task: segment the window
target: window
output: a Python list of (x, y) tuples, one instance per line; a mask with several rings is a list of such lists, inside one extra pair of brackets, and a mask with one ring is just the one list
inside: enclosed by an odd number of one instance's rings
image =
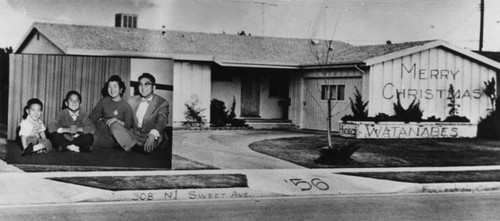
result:
[(321, 88), (321, 99), (324, 100), (328, 100), (328, 99), (341, 101), (345, 100), (345, 85), (322, 85)]

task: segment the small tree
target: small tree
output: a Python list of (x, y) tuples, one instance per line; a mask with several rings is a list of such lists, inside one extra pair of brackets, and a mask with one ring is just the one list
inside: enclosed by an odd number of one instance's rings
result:
[(355, 89), (354, 101), (351, 97), (350, 99), (350, 107), (353, 114), (351, 115), (346, 115), (341, 118), (342, 122), (349, 121), (363, 121), (368, 119), (368, 108), (367, 110), (368, 101), (363, 101), (362, 95), (357, 87), (354, 87)]
[(485, 86), (485, 88), (483, 91), (488, 97), (490, 99), (491, 107), (490, 111), (492, 112), (495, 111), (496, 92), (496, 88), (495, 90), (496, 84), (495, 80), (492, 76), (492, 79), (484, 82)]
[(234, 95), (233, 97), (233, 101), (227, 117), (229, 122), (231, 122), (236, 116), (235, 109), (236, 105), (236, 101)]
[(467, 117), (463, 116), (458, 116), (458, 107), (460, 107), (460, 105), (456, 103), (456, 93), (454, 88), (452, 84), (451, 83), (448, 91), (448, 95), (447, 100), (448, 98), (449, 102), (447, 106), (450, 107), (449, 116), (444, 119), (444, 122), (470, 122), (470, 121)]
[(458, 107), (460, 107), (460, 105), (456, 103), (455, 92), (455, 90), (452, 84), (451, 83), (448, 92), (448, 98), (449, 102), (447, 106), (450, 107), (449, 115), (451, 116), (455, 116), (458, 115)]
[(351, 111), (353, 112), (353, 116), (357, 119), (358, 119), (362, 120), (367, 118), (368, 116), (368, 108), (367, 110), (368, 101), (363, 101), (362, 96), (358, 88), (356, 86), (355, 88), (354, 101), (351, 97), (350, 99)]

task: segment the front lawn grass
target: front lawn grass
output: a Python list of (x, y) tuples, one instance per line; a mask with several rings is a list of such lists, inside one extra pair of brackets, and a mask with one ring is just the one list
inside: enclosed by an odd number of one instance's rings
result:
[(215, 188), (225, 188), (248, 187), (247, 179), (245, 175), (241, 174), (189, 174), (185, 175), (152, 176), (104, 176), (82, 177), (69, 177), (47, 178), (52, 180), (69, 183), (91, 187), (115, 191), (128, 190), (144, 190), (167, 189), (192, 189)]
[(369, 139), (352, 139), (336, 137), (333, 138), (334, 145), (341, 145), (350, 142), (356, 142), (362, 147), (353, 154), (354, 163), (349, 165), (330, 165), (318, 164), (313, 161), (318, 158), (321, 148), (327, 146), (327, 140), (326, 136), (314, 136), (310, 137), (305, 137), (285, 138), (269, 140), (265, 140), (253, 143), (249, 146), (252, 150), (272, 156), (310, 168), (366, 167), (417, 167), (440, 166), (466, 166), (489, 165), (500, 165), (500, 141), (477, 139)]

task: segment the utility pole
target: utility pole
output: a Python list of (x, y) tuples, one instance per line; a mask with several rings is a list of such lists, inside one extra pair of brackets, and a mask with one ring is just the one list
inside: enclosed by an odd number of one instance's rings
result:
[(480, 9), (480, 28), (479, 45), (479, 50), (481, 53), (483, 46), (483, 41), (484, 23), (484, 8), (485, 10), (484, 0), (481, 0)]

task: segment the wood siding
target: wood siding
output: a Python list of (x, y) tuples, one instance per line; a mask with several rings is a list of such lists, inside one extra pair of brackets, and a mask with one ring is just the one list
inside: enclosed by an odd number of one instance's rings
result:
[[(8, 112), (9, 116), (8, 129), (8, 139), (14, 140), (16, 136), (16, 130), (21, 119), (23, 109), (29, 99), (34, 98), (40, 99), (44, 105), (42, 120), (46, 125), (55, 118), (56, 113), (60, 111), (64, 97), (68, 91), (73, 90), (79, 91), (82, 95), (81, 110), (90, 112), (101, 98), (101, 90), (108, 78), (112, 75), (120, 75), (125, 83), (130, 81), (130, 58), (122, 58), (89, 57), (79, 56), (43, 55), (28, 55), (14, 54), (10, 56), (9, 103)], [(125, 93), (124, 99), (128, 99), (128, 93)]]
[(291, 75), (290, 80), (289, 95), (290, 97), (289, 118), (292, 122), (294, 124), (298, 127), (303, 129), (303, 118), (302, 116), (304, 112), (303, 108), (304, 94), (304, 77), (303, 79), (300, 73), (296, 73), (296, 74)]
[[(334, 69), (328, 71), (326, 74), (321, 71), (311, 71), (304, 74), (303, 104), (303, 123), (301, 124), (301, 128), (319, 130), (327, 130), (327, 100), (321, 100), (321, 85), (345, 85), (345, 93), (343, 101), (332, 101), (332, 105), (333, 109), (332, 114), (332, 131), (338, 131), (340, 118), (347, 114), (351, 114), (349, 98), (354, 97), (355, 87), (362, 91), (362, 73), (356, 69)], [(296, 78), (294, 85), (294, 96), (301, 96), (297, 89), (300, 85)], [(295, 121), (300, 115), (294, 109), (293, 113)], [(296, 103), (292, 106), (297, 109), (300, 105)]]
[(443, 119), (449, 116), (448, 97), (448, 90), (451, 83), (454, 87), (456, 92), (460, 91), (456, 97), (456, 103), (459, 105), (458, 110), (458, 115), (467, 116), (472, 122), (476, 122), (487, 114), (487, 109), (491, 107), (489, 100), (483, 92), (484, 86), (484, 82), (492, 78), (496, 78), (496, 72), (486, 66), (452, 52), (443, 48), (434, 48), (395, 59), (372, 65), (368, 78), (369, 98), (369, 103), (368, 107), (370, 116), (374, 116), (378, 113), (382, 112), (390, 115), (394, 114), (393, 105), (397, 100), (396, 95), (396, 90), (401, 93), (401, 100), (404, 107), (408, 106), (415, 98), (419, 100), (421, 109), (423, 109), (424, 118), (434, 115)]
[[(175, 88), (173, 99), (174, 104), (173, 107), (173, 127), (181, 126), (186, 119), (184, 113), (187, 109), (184, 103), (189, 102), (196, 98), (199, 100), (198, 107), (205, 109), (203, 113), (207, 122), (210, 122), (210, 111), (211, 89), (211, 69), (209, 63), (198, 62), (174, 61), (174, 76), (173, 80)], [(208, 124), (204, 125), (208, 127)]]

